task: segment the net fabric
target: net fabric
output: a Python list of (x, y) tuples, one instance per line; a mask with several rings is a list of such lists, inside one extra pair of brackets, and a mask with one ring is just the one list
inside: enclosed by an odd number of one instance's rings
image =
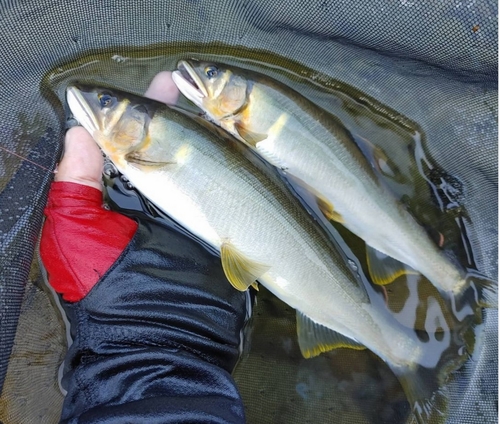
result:
[[(497, 69), (498, 7), (494, 1), (458, 0), (443, 2), (402, 0), (398, 2), (380, 0), (367, 3), (363, 1), (227, 1), (213, 2), (201, 0), (139, 2), (131, 0), (99, 1), (52, 1), (43, 2), (5, 1), (0, 10), (2, 57), (0, 64), (0, 145), (52, 170), (61, 148), (64, 116), (62, 107), (40, 84), (45, 74), (56, 66), (105, 48), (125, 57), (132, 47), (155, 46), (149, 54), (165, 54), (162, 43), (217, 42), (273, 51), (354, 86), (420, 124), (426, 135), (430, 155), (463, 183), (463, 203), (470, 216), (472, 240), (480, 269), (493, 278), (497, 278)], [(17, 327), (20, 338), (26, 327), (17, 326), (25, 291), (32, 289), (28, 275), (40, 228), (51, 173), (4, 151), (0, 151), (0, 273), (0, 388), (13, 367), (7, 368)], [(469, 362), (453, 390), (449, 422), (496, 422), (497, 313), (487, 310), (483, 343), (476, 344), (475, 360)], [(134, 80), (115, 82), (143, 92), (149, 80), (138, 74)], [(249, 408), (258, 408), (259, 397), (252, 395), (253, 384), (241, 384)], [(281, 405), (283, 393), (265, 391), (272, 405)], [(276, 364), (273, 376), (285, 370)], [(276, 409), (266, 415), (280, 416)], [(30, 366), (23, 366), (23, 372), (30, 373)]]
[(45, 287), (35, 262), (30, 275), (30, 281), (25, 291), (15, 341), (10, 358), (9, 371), (4, 382), (3, 390), (10, 395), (0, 397), (0, 422), (9, 423), (21, 423), (32, 422), (50, 424), (58, 421), (62, 405), (63, 397), (56, 377), (65, 353), (66, 337), (58, 315), (45, 292)]

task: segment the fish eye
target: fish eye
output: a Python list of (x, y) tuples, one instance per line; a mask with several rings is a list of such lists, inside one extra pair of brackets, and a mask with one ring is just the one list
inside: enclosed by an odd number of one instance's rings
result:
[(100, 101), (101, 108), (110, 107), (113, 103), (114, 98), (110, 95), (106, 93), (102, 93), (98, 95), (99, 102)]
[(214, 66), (209, 66), (205, 68), (205, 73), (208, 78), (211, 79), (217, 76), (218, 72), (218, 68)]

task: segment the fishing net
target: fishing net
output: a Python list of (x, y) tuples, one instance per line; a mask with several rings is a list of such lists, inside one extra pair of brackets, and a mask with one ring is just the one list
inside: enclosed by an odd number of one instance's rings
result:
[[(4, 1), (0, 8), (2, 58), (0, 62), (0, 262), (0, 421), (4, 423), (52, 423), (58, 420), (63, 396), (58, 385), (58, 370), (66, 349), (66, 328), (39, 269), (36, 252), (46, 198), (53, 170), (61, 152), (66, 117), (64, 107), (50, 85), (53, 75), (65, 75), (67, 63), (73, 63), (73, 69), (92, 63), (95, 78), (142, 94), (157, 71), (175, 61), (163, 61), (165, 56), (196, 52), (222, 56), (259, 51), (259, 59), (273, 69), (295, 67), (294, 71), (300, 75), (300, 66), (315, 71), (307, 77), (321, 83), (326, 77), (360, 90), (360, 101), (370, 98), (390, 107), (389, 112), (418, 124), (425, 137), (427, 153), (457, 184), (438, 175), (438, 183), (459, 188), (459, 200), (468, 213), (467, 228), (477, 269), (497, 280), (497, 71), (497, 2), (485, 0), (414, 1), (410, 0), (262, 1), (153, 0), (146, 2), (134, 0), (55, 0), (48, 2)], [(248, 423), (286, 423), (329, 422), (348, 423), (402, 423), (408, 415), (408, 407), (394, 376), (373, 354), (338, 351), (310, 361), (302, 359), (296, 345), (294, 311), (263, 290), (258, 299), (244, 357), (234, 374), (246, 405)], [(497, 310), (487, 309), (472, 356), (451, 384), (448, 423), (497, 422)], [(318, 100), (324, 108), (342, 107), (329, 104), (329, 97)], [(127, 68), (127, 57), (137, 58), (133, 70)], [(141, 56), (150, 59), (141, 66)], [(307, 84), (301, 94), (309, 95)]]

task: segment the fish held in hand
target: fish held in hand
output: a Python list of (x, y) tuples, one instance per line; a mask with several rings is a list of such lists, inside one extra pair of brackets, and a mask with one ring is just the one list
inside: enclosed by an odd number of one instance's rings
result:
[(179, 224), (220, 253), (224, 271), (230, 283), (239, 290), (245, 290), (258, 280), (284, 302), (297, 310), (297, 325), (300, 349), (305, 357), (311, 357), (337, 347), (368, 348), (385, 361), (398, 376), (417, 415), (419, 410), (428, 411), (431, 397), (436, 385), (423, 380), (419, 371), (422, 367), (429, 369), (436, 365), (438, 358), (430, 358), (423, 345), (413, 332), (400, 325), (383, 306), (371, 303), (364, 288), (354, 277), (327, 236), (278, 177), (253, 163), (224, 140), (182, 114), (156, 102), (118, 91), (78, 85), (67, 88), (67, 101), (74, 116), (90, 133), (106, 155), (137, 189)]
[(184, 95), (205, 112), (205, 118), (217, 124), (258, 153), (261, 157), (289, 174), (295, 184), (302, 184), (312, 195), (327, 220), (336, 220), (367, 243), (367, 261), (373, 282), (382, 285), (390, 283), (403, 274), (417, 272), (423, 275), (439, 290), (453, 296), (461, 294), (472, 282), (482, 290), (483, 304), (493, 306), (497, 304), (497, 283), (476, 272), (468, 272), (450, 260), (436, 245), (408, 211), (379, 182), (370, 164), (362, 154), (348, 131), (336, 117), (321, 109), (290, 88), (261, 74), (228, 66), (191, 60), (181, 60), (173, 74), (173, 80)]

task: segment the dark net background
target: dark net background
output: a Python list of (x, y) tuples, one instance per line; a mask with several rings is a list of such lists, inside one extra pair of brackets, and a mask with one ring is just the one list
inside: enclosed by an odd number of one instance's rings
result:
[[(0, 146), (52, 170), (61, 152), (65, 113), (41, 88), (41, 82), (48, 71), (102, 49), (126, 56), (130, 49), (153, 46), (150, 56), (168, 54), (160, 44), (213, 43), (267, 50), (286, 57), (356, 87), (419, 124), (426, 135), (429, 154), (449, 173), (464, 183), (464, 205), (470, 217), (472, 242), (480, 271), (497, 279), (497, 60), (497, 2), (484, 0), (316, 0), (147, 1), (133, 0), (75, 0), (27, 1), (3, 1), (0, 6)], [(1, 149), (0, 154), (0, 356), (0, 421), (7, 423), (52, 423), (58, 420), (62, 398), (57, 381), (58, 367), (64, 355), (65, 329), (44, 285), (37, 265), (36, 250), (51, 173)], [(294, 334), (294, 315), (283, 305), (264, 293), (256, 320), (252, 348), (256, 353), (235, 375), (246, 404), (249, 422), (384, 422), (382, 411), (379, 420), (354, 413), (352, 408), (339, 406), (335, 392), (321, 391), (308, 374), (298, 375), (293, 360), (266, 360), (277, 346), (259, 344), (261, 335)], [(486, 310), (483, 332), (472, 358), (451, 388), (450, 423), (497, 422), (497, 311)], [(136, 88), (143, 91), (150, 81), (137, 74)], [(309, 401), (299, 405), (289, 397), (297, 393)]]

